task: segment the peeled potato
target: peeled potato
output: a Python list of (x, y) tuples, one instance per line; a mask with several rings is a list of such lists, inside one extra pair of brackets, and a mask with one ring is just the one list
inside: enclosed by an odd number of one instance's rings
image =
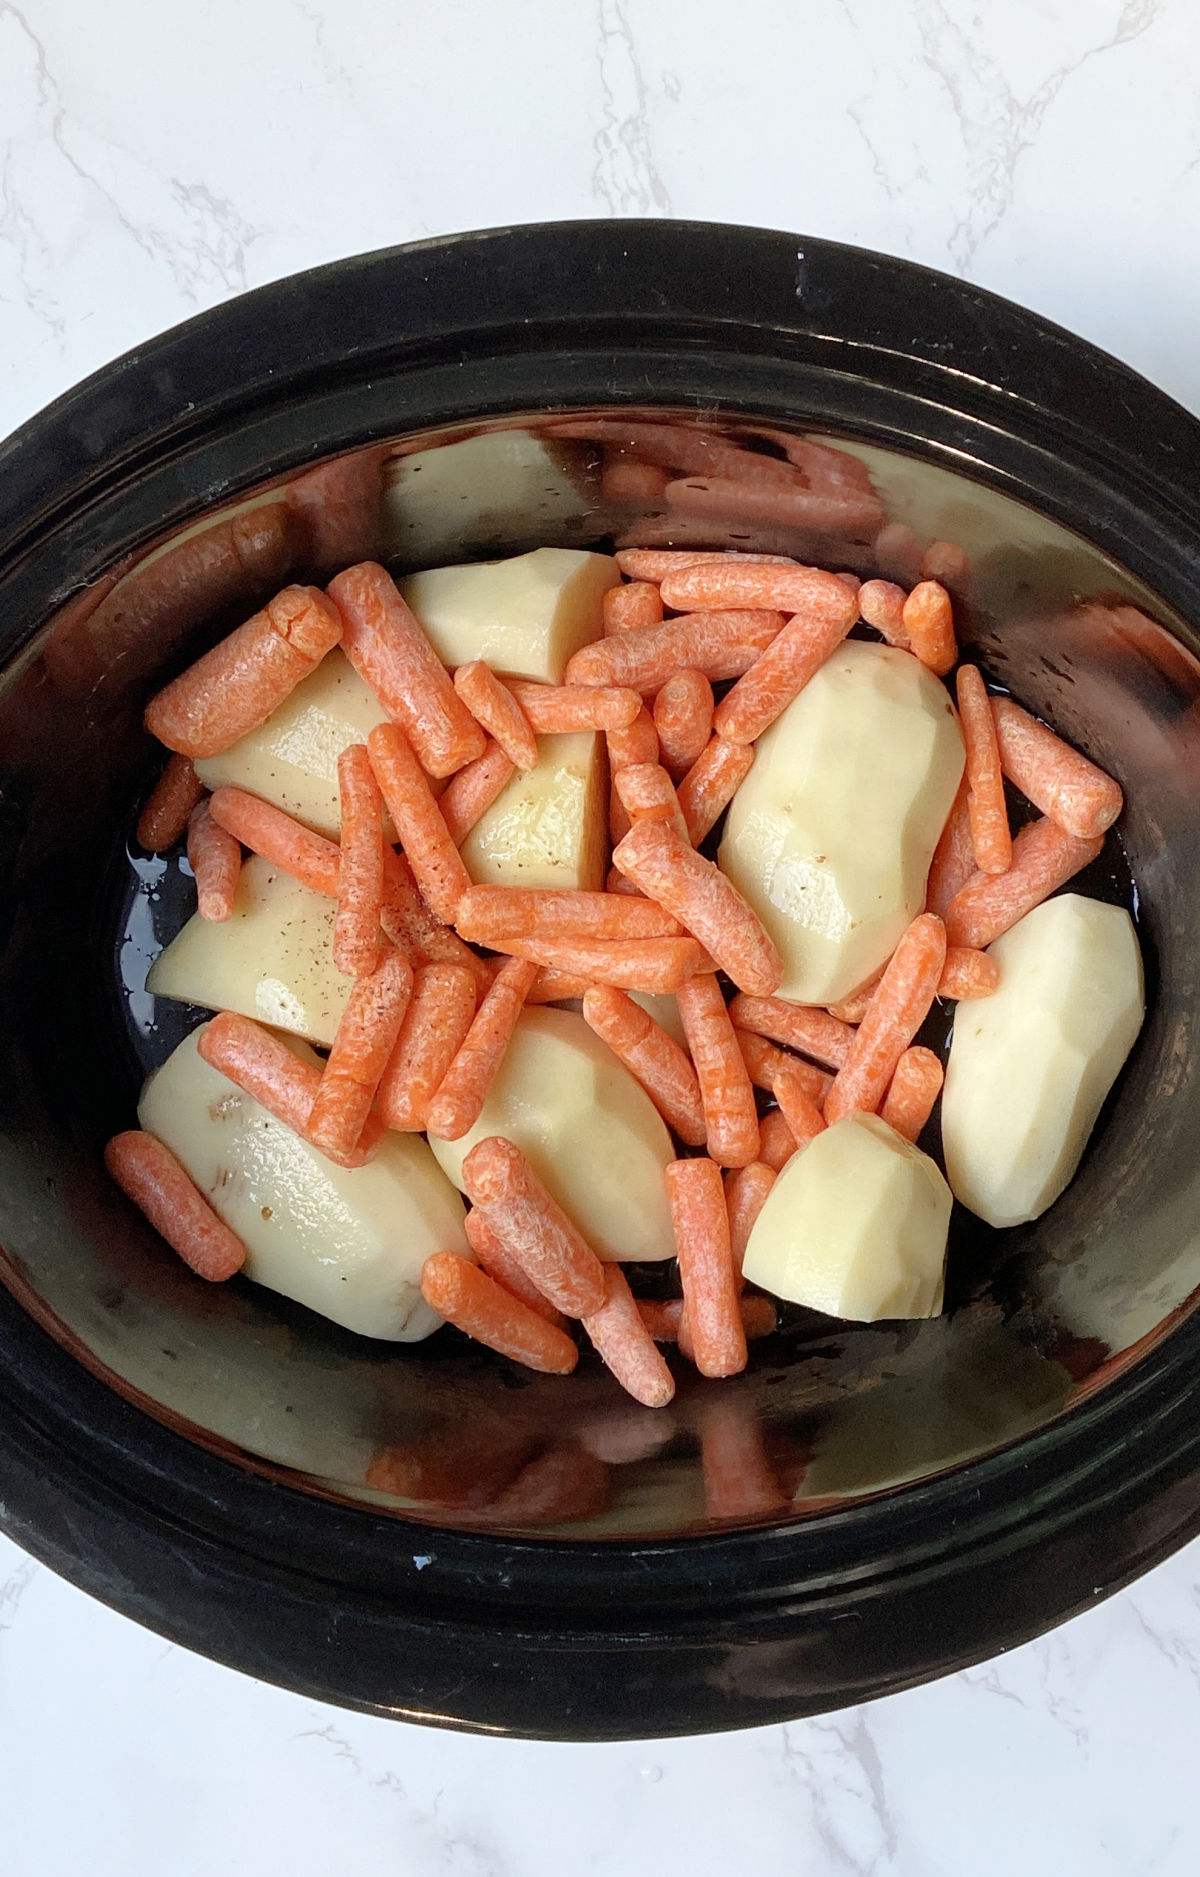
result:
[(990, 996), (958, 1006), (942, 1101), (942, 1133), (947, 1176), (956, 1198), (993, 1226), (1008, 1226), (1034, 1219), (1051, 1205), (1072, 1179), (1100, 1109), (1142, 1026), (1144, 1007), (1141, 956), (1132, 921), (1124, 908), (1066, 893), (1037, 906), (989, 948), (1001, 971), (1000, 987)]
[(438, 1250), (468, 1255), (462, 1202), (421, 1137), (388, 1133), (375, 1160), (358, 1169), (341, 1169), (274, 1118), (198, 1055), (198, 1030), (185, 1039), (144, 1086), (139, 1106), (139, 1123), (171, 1149), (214, 1209), (248, 1247), (243, 1274), (360, 1334), (392, 1341), (417, 1341), (429, 1335), (442, 1321), (421, 1296), (418, 1280), (425, 1257)]
[(642, 1088), (574, 1011), (539, 1006), (523, 1012), (478, 1120), (468, 1133), (453, 1143), (432, 1139), (430, 1144), (444, 1172), (461, 1187), (463, 1161), (477, 1141), (501, 1134), (521, 1149), (531, 1166), (601, 1258), (614, 1261), (662, 1260), (675, 1254), (663, 1173), (674, 1154), (667, 1128)]
[(572, 549), (545, 547), (507, 560), (429, 569), (401, 581), (401, 591), (447, 667), (483, 659), (498, 673), (560, 685), (566, 665), (574, 652), (603, 635), (602, 596), (621, 579), (613, 557)]
[(718, 864), (756, 910), (785, 961), (780, 996), (800, 1003), (838, 1002), (868, 980), (890, 955), (906, 927), (922, 908), (929, 865), (964, 769), (964, 749), (953, 706), (945, 687), (907, 652), (852, 640), (839, 649), (757, 743), (754, 766), (731, 802)]
[(483, 550), (507, 551), (524, 544), (534, 545), (578, 531), (593, 504), (581, 478), (569, 472), (574, 453), (569, 447), (547, 442), (515, 427), (396, 457), (388, 467), (385, 486), (385, 520), (389, 553), (417, 565)]
[(331, 952), (336, 903), (306, 887), (252, 854), (241, 869), (231, 920), (220, 925), (194, 915), (150, 967), (146, 988), (154, 995), (171, 997), (210, 1009), (233, 1011), (326, 1046), (331, 1045), (350, 992), (351, 980), (336, 970)]
[(472, 880), (478, 884), (498, 884), (535, 888), (602, 889), (608, 864), (607, 762), (603, 736), (589, 731), (538, 738), (538, 763), (532, 771), (518, 772), (467, 835), (459, 849)]
[(774, 1295), (838, 1318), (857, 1321), (937, 1316), (941, 1309), (951, 1193), (935, 1163), (876, 1116), (855, 1112), (818, 1135), (787, 1162), (771, 1190), (751, 1232), (743, 1264), (746, 1278)]

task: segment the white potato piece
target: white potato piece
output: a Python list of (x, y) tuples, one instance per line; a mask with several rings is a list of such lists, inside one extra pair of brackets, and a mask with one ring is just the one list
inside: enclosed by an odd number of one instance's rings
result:
[(532, 771), (517, 773), (464, 839), (459, 851), (474, 883), (536, 888), (602, 889), (608, 864), (608, 820), (607, 756), (602, 734), (578, 732), (538, 738), (538, 763)]
[(387, 1134), (376, 1158), (363, 1168), (341, 1169), (272, 1116), (198, 1055), (199, 1030), (187, 1037), (145, 1084), (139, 1105), (140, 1125), (169, 1146), (214, 1209), (247, 1246), (244, 1275), (363, 1335), (391, 1341), (421, 1341), (442, 1322), (420, 1295), (419, 1280), (424, 1258), (439, 1250), (469, 1256), (462, 1202), (420, 1136)]
[(572, 458), (579, 454), (566, 445), (544, 442), (527, 431), (513, 428), (397, 457), (388, 466), (385, 476), (385, 524), (390, 552), (407, 562), (421, 564), (485, 548), (505, 549), (567, 537), (580, 528), (594, 505), (582, 477), (570, 473)]
[(642, 1087), (574, 1011), (537, 1006), (523, 1012), (478, 1120), (465, 1136), (454, 1142), (431, 1139), (430, 1145), (445, 1173), (461, 1188), (463, 1161), (477, 1142), (497, 1134), (510, 1140), (524, 1153), (536, 1173), (602, 1259), (613, 1261), (661, 1260), (675, 1255), (663, 1173), (674, 1154), (667, 1128)]
[(841, 1319), (860, 1321), (937, 1316), (941, 1310), (951, 1193), (935, 1163), (874, 1114), (854, 1113), (818, 1135), (788, 1161), (776, 1181), (751, 1232), (743, 1265), (747, 1279), (774, 1295)]
[(1104, 1101), (1139, 1032), (1144, 1016), (1142, 961), (1132, 921), (1124, 908), (1066, 893), (1037, 906), (988, 949), (1000, 968), (1000, 987), (989, 997), (958, 1005), (942, 1101), (942, 1137), (947, 1176), (956, 1198), (993, 1226), (1010, 1226), (1037, 1218), (1060, 1195), (1073, 1176)]
[(312, 891), (258, 856), (250, 855), (242, 866), (230, 921), (218, 924), (194, 915), (153, 963), (147, 977), (147, 991), (215, 1010), (230, 1010), (328, 1047), (332, 1043), (350, 992), (351, 980), (336, 970), (331, 949), (336, 902)]
[(316, 831), (336, 841), (340, 834), (340, 809), (337, 772), (338, 757), (349, 745), (365, 742), (370, 730), (387, 718), (376, 697), (336, 648), (260, 726), (245, 735), (222, 754), (195, 762), (196, 773), (210, 790), (226, 784), (240, 787), (272, 803)]
[(780, 997), (818, 1005), (839, 1001), (861, 986), (889, 957), (906, 927), (922, 909), (929, 866), (961, 777), (965, 761), (962, 737), (948, 692), (911, 654), (884, 646), (850, 640), (837, 651), (757, 743), (755, 764), (730, 805), (718, 863), (755, 909), (785, 961)]
[(432, 568), (401, 581), (402, 594), (422, 624), (440, 658), (450, 668), (482, 658), (498, 673), (560, 685), (568, 659), (580, 648), (603, 635), (602, 596), (621, 580), (613, 557), (572, 549), (545, 547), (502, 561)]

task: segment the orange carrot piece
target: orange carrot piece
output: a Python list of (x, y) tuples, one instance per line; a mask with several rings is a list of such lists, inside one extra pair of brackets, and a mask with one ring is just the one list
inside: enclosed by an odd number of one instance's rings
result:
[(946, 928), (936, 915), (921, 914), (909, 925), (886, 968), (845, 1060), (825, 1101), (824, 1117), (829, 1126), (853, 1111), (876, 1112), (900, 1059), (922, 1023), (937, 992), (946, 953)]
[(483, 1211), (474, 1207), (465, 1215), (464, 1228), (469, 1243), (480, 1266), (491, 1278), (546, 1321), (561, 1329), (565, 1328), (566, 1318), (541, 1292), (522, 1266), (503, 1245), (487, 1221)]
[(1003, 771), (1038, 809), (1079, 840), (1090, 840), (1105, 833), (1117, 819), (1124, 803), (1120, 784), (1007, 697), (990, 699)]
[(539, 936), (519, 937), (509, 934), (498, 947), (512, 956), (596, 983), (651, 994), (673, 993), (698, 971), (712, 966), (700, 942), (690, 937), (627, 940), (567, 938), (557, 939)]
[(740, 990), (756, 995), (771, 995), (778, 987), (783, 975), (782, 959), (752, 908), (716, 865), (696, 852), (667, 822), (645, 820), (635, 825), (613, 853), (613, 865), (691, 931)]
[(336, 610), (316, 587), (288, 586), (271, 600), (266, 608), (234, 631), (152, 698), (145, 712), (146, 728), (168, 747), (194, 759), (219, 755), (264, 721), (342, 638), (342, 624)]
[(774, 1109), (764, 1116), (760, 1123), (760, 1138), (759, 1159), (778, 1174), (797, 1150), (798, 1144), (781, 1110)]
[(779, 566), (762, 562), (691, 563), (665, 576), (661, 586), (663, 605), (683, 611), (720, 612), (751, 610), (801, 614), (814, 620), (841, 619), (847, 610), (848, 593), (835, 574), (803, 565)]
[(1023, 828), (1014, 839), (1012, 867), (1003, 875), (976, 875), (957, 893), (946, 913), (946, 931), (951, 945), (984, 949), (1100, 854), (1105, 840), (1101, 833), (1088, 841), (1069, 834), (1047, 816)]
[(643, 703), (634, 719), (629, 725), (606, 732), (606, 741), (610, 767), (613, 773), (626, 766), (658, 763), (660, 755), (658, 735), (651, 713)]
[(703, 1402), (699, 1420), (706, 1517), (713, 1520), (742, 1520), (770, 1515), (789, 1504), (789, 1500), (766, 1455), (757, 1409), (746, 1401), (723, 1396)]
[(968, 785), (968, 805), (974, 857), (977, 867), (986, 874), (1002, 874), (1011, 864), (1012, 844), (995, 723), (983, 678), (975, 665), (965, 664), (958, 670), (956, 682), (960, 722), (966, 750), (966, 777)]
[(622, 802), (616, 786), (615, 775), (610, 774), (608, 818), (610, 849), (615, 847), (629, 830), (632, 824), (629, 816)]
[(730, 1243), (729, 1224), (720, 1169), (711, 1159), (695, 1158), (670, 1162), (665, 1177), (686, 1310), (695, 1351), (696, 1367), (706, 1376), (717, 1378), (741, 1372), (747, 1361), (746, 1337), (741, 1318)]
[(161, 852), (173, 846), (184, 834), (191, 814), (206, 792), (189, 757), (172, 753), (153, 787), (139, 817), (136, 832), (137, 843), (150, 852)]
[(845, 1061), (853, 1040), (853, 1030), (820, 1008), (789, 1003), (779, 997), (757, 998), (740, 993), (731, 1002), (730, 1015), (735, 1027), (768, 1037), (834, 1068), (840, 1067)]
[(910, 649), (909, 635), (903, 623), (903, 610), (907, 595), (903, 588), (888, 580), (874, 579), (864, 583), (859, 590), (858, 597), (859, 611), (864, 622), (880, 633), (889, 645), (902, 649)]
[(601, 470), (601, 495), (603, 500), (615, 504), (659, 508), (662, 504), (665, 490), (670, 479), (665, 471), (652, 464), (607, 455)]
[(969, 784), (965, 773), (933, 855), (926, 887), (926, 910), (944, 919), (951, 901), (976, 870), (969, 804)]
[(945, 588), (936, 580), (922, 580), (912, 588), (904, 604), (903, 625), (909, 636), (912, 651), (918, 659), (937, 675), (944, 676), (953, 668), (957, 657), (952, 602)]
[(215, 790), (207, 805), (215, 822), (237, 840), (277, 868), (293, 876), (310, 889), (329, 898), (337, 897), (339, 850), (337, 844), (309, 830), (281, 810), (235, 786), (223, 786)]
[(462, 768), (449, 782), (436, 804), (454, 847), (460, 847), (467, 835), (507, 786), (517, 772), (509, 756), (498, 742), (489, 742), (482, 755)]
[(384, 1126), (399, 1131), (422, 1131), (426, 1125), (428, 1107), (467, 1035), (476, 1013), (476, 983), (472, 972), (454, 963), (431, 962), (417, 968), (412, 993), (404, 1019), (378, 1089), (377, 1107)]
[(354, 744), (340, 753), (338, 762), (341, 826), (337, 912), (333, 940), (334, 965), (341, 973), (358, 978), (375, 970), (381, 961), (383, 945), (380, 923), (383, 900), (384, 845), (382, 827), (382, 800), (365, 744)]
[(436, 778), (447, 776), (484, 753), (485, 735), (460, 698), (425, 633), (384, 568), (369, 560), (341, 572), (327, 588), (343, 622), (343, 651), (374, 693), (390, 719), (403, 730), (423, 769)]
[(942, 1064), (933, 1052), (921, 1046), (913, 1046), (904, 1050), (898, 1061), (880, 1111), (881, 1118), (909, 1141), (916, 1142), (931, 1114), (944, 1080)]
[(504, 1288), (475, 1264), (453, 1252), (438, 1252), (427, 1258), (422, 1266), (420, 1282), (423, 1298), (445, 1319), (467, 1335), (524, 1366), (543, 1373), (570, 1375), (579, 1360), (577, 1348), (565, 1331), (553, 1325)]
[(794, 1067), (799, 1082), (817, 1105), (821, 1106), (832, 1081), (832, 1076), (800, 1058), (794, 1057), (755, 1032), (736, 1030), (738, 1044), (752, 1082), (770, 1094), (774, 1091), (775, 1077), (787, 1067)]
[[(321, 1067), (298, 1057), (281, 1039), (252, 1020), (233, 1012), (221, 1012), (200, 1029), (197, 1046), (199, 1055), (297, 1135), (307, 1136), (309, 1117), (321, 1080)], [(356, 1144), (347, 1152), (323, 1150), (336, 1164), (352, 1168), (365, 1165), (379, 1149), (383, 1128), (376, 1116), (370, 1115)]]
[(1000, 976), (999, 965), (986, 952), (966, 947), (948, 946), (937, 994), (939, 998), (961, 1001), (988, 996), (999, 987)]
[(678, 786), (678, 798), (692, 844), (698, 847), (717, 822), (752, 767), (754, 759), (754, 748), (728, 742), (714, 735)]
[(103, 1156), (109, 1174), (192, 1271), (211, 1282), (225, 1281), (241, 1268), (245, 1258), (245, 1245), (217, 1215), (171, 1151), (151, 1134), (135, 1130), (121, 1133), (108, 1142)]
[(631, 826), (645, 820), (669, 823), (683, 840), (687, 840), (687, 829), (674, 786), (667, 771), (660, 763), (624, 766), (615, 772), (613, 782)]
[(187, 828), (187, 857), (196, 881), (198, 910), (202, 918), (215, 922), (227, 922), (232, 916), (236, 891), (242, 863), (242, 849), (239, 841), (214, 820), (208, 801), (198, 802), (192, 811)]
[(475, 661), (457, 669), (453, 681), (456, 692), (481, 727), (502, 749), (515, 768), (529, 772), (537, 765), (538, 753), (535, 735), (530, 723), (512, 690), (496, 676), (484, 661)]
[(456, 925), (463, 938), (494, 949), (504, 949), (508, 937), (531, 937), (629, 940), (679, 936), (679, 923), (655, 904), (645, 899), (615, 901), (612, 895), (578, 889), (539, 889), (485, 885), (469, 887), (460, 903)]
[(583, 1015), (587, 1023), (638, 1080), (674, 1132), (689, 1145), (702, 1145), (707, 1137), (705, 1114), (695, 1071), (684, 1050), (633, 999), (614, 987), (594, 986), (583, 994)]
[(371, 763), (389, 813), (422, 895), (436, 917), (446, 925), (452, 925), (459, 900), (471, 881), (420, 763), (402, 731), (391, 722), (377, 725), (367, 738)]
[(308, 1138), (323, 1151), (348, 1155), (360, 1141), (379, 1084), (394, 1048), (411, 996), (414, 972), (402, 953), (391, 950), (374, 972), (355, 980), (321, 1076), (321, 1080), (308, 1120)]
[(778, 611), (740, 610), (717, 614), (709, 612), (688, 614), (653, 627), (636, 628), (584, 646), (570, 658), (565, 673), (567, 684), (629, 687), (644, 693), (655, 692), (677, 669), (699, 669), (713, 682), (741, 676), (781, 630), (784, 618)]
[(543, 1293), (564, 1314), (583, 1318), (600, 1309), (606, 1295), (602, 1265), (578, 1229), (552, 1198), (519, 1149), (502, 1137), (492, 1136), (476, 1144), (463, 1162), (462, 1179), (472, 1204), (485, 1209), (486, 1222)]
[(674, 779), (682, 777), (692, 766), (708, 742), (712, 729), (714, 707), (712, 685), (704, 673), (693, 669), (685, 669), (672, 675), (660, 689), (655, 700), (653, 719), (661, 748), (663, 765)]
[(509, 681), (512, 692), (537, 735), (562, 734), (583, 731), (606, 731), (625, 729), (634, 722), (642, 708), (639, 692), (628, 688), (565, 684), (558, 686), (514, 679)]
[(408, 863), (404, 857), (389, 848), (384, 853), (384, 879), (381, 921), (386, 936), (408, 956), (411, 963), (445, 963), (461, 965), (473, 975), (479, 997), (484, 994), (493, 980), (489, 963), (473, 952), (452, 929), (438, 923), (418, 892)]
[(637, 548), (619, 550), (615, 557), (620, 570), (628, 579), (658, 583), (685, 567), (701, 565), (760, 565), (795, 568), (799, 565), (792, 557), (731, 550), (695, 550), (689, 549), (667, 550)]
[[(694, 1361), (694, 1353), (685, 1318), (683, 1297), (662, 1300), (638, 1299), (637, 1306), (639, 1316), (653, 1340), (657, 1342), (677, 1342), (682, 1353)], [(756, 1293), (739, 1295), (738, 1303), (743, 1329), (748, 1341), (760, 1339), (773, 1333), (778, 1325), (778, 1313), (771, 1300)]]
[(609, 1370), (629, 1395), (648, 1408), (664, 1408), (676, 1394), (674, 1381), (642, 1319), (620, 1265), (612, 1262), (603, 1265), (605, 1296), (600, 1308), (583, 1317), (583, 1328)]
[(479, 1116), (537, 972), (536, 965), (511, 957), (505, 961), (485, 995), (464, 1038), (426, 1110), (426, 1131), (438, 1139), (457, 1140), (469, 1130)]
[(719, 1165), (736, 1167), (751, 1163), (758, 1155), (758, 1119), (752, 1084), (718, 981), (712, 973), (700, 973), (676, 992), (679, 1014), (694, 1064), (702, 1101), (709, 1155)]
[(662, 623), (663, 611), (661, 596), (657, 586), (651, 582), (638, 581), (610, 588), (605, 592), (602, 602), (602, 619), (606, 636), (635, 628), (655, 625)]
[(882, 973), (881, 969), (862, 987), (847, 998), (826, 1007), (830, 1015), (840, 1021), (852, 1026), (858, 1026), (867, 1010)]
[[(614, 868), (610, 868), (606, 878), (604, 891), (608, 894), (616, 894), (640, 898), (644, 898), (639, 889)], [(621, 811), (624, 821), (618, 840), (629, 830), (630, 822), (622, 807)]]
[(831, 576), (834, 591), (815, 608), (796, 613), (746, 674), (733, 687), (713, 713), (714, 731), (727, 741), (743, 745), (752, 744), (789, 705), (845, 639), (858, 617), (857, 598), (840, 585), (835, 576)]
[(810, 1092), (805, 1078), (800, 1072), (803, 1066), (793, 1058), (781, 1068), (774, 1079), (774, 1093), (797, 1147), (805, 1145), (823, 1131), (826, 1125), (822, 1111)]
[(550, 967), (540, 967), (525, 1001), (529, 1004), (534, 1005), (578, 1000), (582, 998), (590, 987), (590, 980), (579, 975), (560, 971)]
[(763, 1161), (755, 1160), (746, 1166), (727, 1173), (724, 1180), (727, 1211), (729, 1215), (731, 1251), (736, 1273), (741, 1277), (746, 1247), (753, 1227), (777, 1176), (774, 1170)]

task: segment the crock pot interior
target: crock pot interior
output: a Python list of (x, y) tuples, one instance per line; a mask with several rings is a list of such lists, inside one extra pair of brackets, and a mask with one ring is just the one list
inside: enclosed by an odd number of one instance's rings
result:
[[(987, 673), (1119, 777), (1127, 796), (1122, 859), (1103, 858), (1079, 885), (1135, 909), (1149, 973), (1148, 1023), (1067, 1194), (1037, 1223), (998, 1235), (956, 1208), (945, 1315), (931, 1322), (853, 1326), (792, 1309), (737, 1380), (705, 1384), (679, 1364), (677, 1401), (657, 1414), (629, 1402), (592, 1358), (569, 1380), (525, 1375), (447, 1331), (416, 1347), (363, 1341), (245, 1281), (208, 1287), (185, 1271), (107, 1181), (98, 1152), (105, 1137), (130, 1123), (140, 1079), (202, 1015), (146, 996), (147, 964), (190, 910), (190, 882), (178, 861), (141, 855), (131, 829), (157, 760), (139, 721), (147, 695), (285, 580), (322, 578), (293, 478), (205, 504), (74, 596), (9, 669), (0, 702), (0, 876), (4, 881), (0, 1274), (33, 1316), (111, 1385), (188, 1437), (295, 1487), (443, 1523), (504, 1524), (500, 1515), (393, 1497), (367, 1483), (388, 1450), (423, 1445), (479, 1472), (481, 1499), (547, 1447), (566, 1447), (588, 1457), (587, 1516), (546, 1527), (550, 1534), (634, 1539), (713, 1529), (702, 1461), (705, 1442), (736, 1441), (748, 1471), (778, 1487), (777, 1523), (958, 1466), (1050, 1422), (1150, 1344), (1200, 1285), (1193, 1027), (1200, 788), (1200, 672), (1186, 629), (1145, 587), (1081, 537), (962, 474), (846, 436), (819, 439), (868, 463), (880, 510), (871, 527), (821, 535), (738, 506), (687, 521), (607, 497), (602, 478), (604, 421), (594, 431), (560, 411), (372, 445), (343, 478), (341, 561), (373, 556), (405, 569), (550, 545), (676, 544), (764, 549), (892, 577), (934, 540), (963, 550), (952, 580), (963, 630)], [(779, 418), (700, 425), (693, 410), (585, 414), (688, 425), (696, 439), (727, 437), (778, 455)], [(747, 1492), (744, 1517), (767, 1516), (769, 1499)], [(419, 452), (423, 491), (396, 466)], [(270, 526), (230, 528), (257, 503)]]

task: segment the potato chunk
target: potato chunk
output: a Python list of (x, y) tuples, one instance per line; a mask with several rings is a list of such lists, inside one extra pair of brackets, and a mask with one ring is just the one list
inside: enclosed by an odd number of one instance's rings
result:
[(401, 581), (401, 592), (422, 624), (440, 658), (449, 668), (481, 658), (500, 674), (560, 685), (568, 659), (580, 648), (603, 635), (601, 596), (621, 579), (613, 557), (572, 549), (545, 547), (507, 560), (430, 569)]
[(538, 738), (539, 761), (532, 771), (517, 773), (464, 839), (460, 852), (472, 879), (476, 884), (498, 884), (535, 888), (578, 888), (597, 891), (603, 887), (608, 861), (607, 762), (603, 736), (587, 731)]
[(1054, 1202), (1073, 1176), (1102, 1105), (1139, 1032), (1144, 1014), (1142, 964), (1133, 923), (1124, 908), (1066, 893), (1037, 906), (989, 948), (1001, 971), (1000, 987), (990, 996), (958, 1006), (942, 1104), (942, 1135), (948, 1179), (956, 1198), (993, 1226), (1009, 1226), (1036, 1218)]
[(936, 1164), (876, 1116), (855, 1112), (820, 1134), (785, 1164), (750, 1234), (744, 1265), (746, 1278), (777, 1296), (836, 1317), (856, 1321), (936, 1316), (941, 1309), (951, 1194)]

